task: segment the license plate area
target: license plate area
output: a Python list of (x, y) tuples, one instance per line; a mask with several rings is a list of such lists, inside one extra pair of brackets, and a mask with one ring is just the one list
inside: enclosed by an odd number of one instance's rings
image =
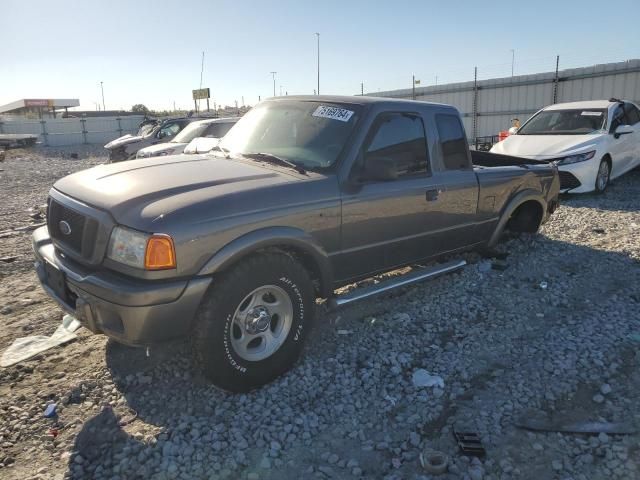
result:
[(71, 305), (70, 297), (68, 287), (67, 289), (65, 274), (57, 268), (48, 262), (44, 260), (45, 282), (64, 303)]

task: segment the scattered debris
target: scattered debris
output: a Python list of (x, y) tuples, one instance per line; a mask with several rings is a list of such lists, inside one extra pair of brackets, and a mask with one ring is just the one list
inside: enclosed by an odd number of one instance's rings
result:
[(55, 418), (57, 415), (57, 404), (53, 403), (47, 405), (43, 415), (46, 418)]
[(632, 333), (634, 334), (629, 334), (628, 337), (631, 340), (635, 342), (640, 342), (640, 333)]
[(546, 290), (548, 287), (548, 283), (545, 281), (541, 281), (539, 284), (539, 288), (543, 290)]
[(633, 434), (639, 430), (628, 423), (618, 423), (594, 421), (582, 421), (572, 422), (554, 421), (542, 419), (522, 418), (514, 424), (519, 428), (536, 431), (571, 433), (588, 433), (595, 434), (599, 433), (614, 434)]
[(335, 332), (339, 335), (348, 335), (352, 334), (352, 331), (350, 330), (340, 329)]
[(486, 273), (491, 270), (492, 266), (492, 263), (489, 261), (483, 261), (478, 263), (478, 271), (481, 273)]
[(605, 229), (601, 228), (594, 228), (591, 230), (595, 233), (600, 234), (604, 234), (606, 233)]
[(78, 153), (71, 153), (70, 156), (71, 159), (75, 159), (77, 160), (79, 158)]
[(435, 387), (444, 388), (444, 381), (441, 377), (436, 375), (432, 375), (424, 369), (419, 369), (414, 372), (412, 376), (412, 380), (414, 387)]
[(454, 437), (462, 453), (469, 456), (479, 457), (483, 457), (486, 453), (478, 434), (474, 432), (459, 431), (454, 429), (453, 432)]
[(118, 423), (120, 427), (123, 427), (130, 424), (136, 420), (138, 416), (138, 412), (130, 408), (129, 409), (128, 415), (122, 416)]
[(16, 256), (7, 256), (3, 257), (0, 257), (0, 262), (7, 263), (11, 263), (15, 261), (18, 257)]
[(74, 340), (77, 336), (74, 332), (66, 329), (62, 323), (50, 337), (41, 335), (17, 338), (5, 351), (0, 359), (0, 367), (7, 367), (28, 359), (52, 348)]
[(449, 459), (444, 453), (426, 448), (420, 455), (420, 462), (424, 470), (433, 475), (438, 475), (446, 472), (448, 465)]
[(46, 225), (47, 224), (45, 222), (37, 223), (37, 224), (28, 225), (14, 228), (13, 231), (18, 232), (28, 231), (37, 229), (38, 228)]
[(71, 315), (67, 314), (66, 313), (63, 317), (62, 323), (66, 330), (70, 332), (75, 332), (81, 325), (80, 321)]
[(497, 259), (492, 262), (492, 269), (502, 271), (506, 270), (508, 267), (508, 265), (506, 261)]

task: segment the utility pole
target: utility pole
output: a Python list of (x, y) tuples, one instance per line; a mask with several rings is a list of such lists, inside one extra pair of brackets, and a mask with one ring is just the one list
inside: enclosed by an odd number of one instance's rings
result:
[[(202, 54), (201, 67), (200, 84), (199, 89), (202, 89), (203, 77), (204, 59), (205, 53), (203, 50)], [(199, 99), (197, 103), (196, 114), (199, 109)]]
[(105, 106), (104, 93), (103, 85), (103, 81), (100, 82), (100, 83), (102, 95), (103, 110), (106, 110)]
[(273, 81), (273, 95), (275, 98), (276, 94), (276, 83), (275, 79), (277, 72), (273, 71), (269, 73), (273, 74), (272, 75)]
[(435, 85), (439, 84), (438, 83), (438, 77), (436, 74), (435, 79)]
[(362, 81), (361, 84), (361, 96), (364, 96), (364, 85)]
[(473, 101), (473, 140), (475, 144), (477, 137), (477, 128), (478, 106), (478, 96), (477, 73), (477, 66), (474, 69), (474, 78)]
[(515, 50), (513, 49), (511, 49), (512, 55), (511, 76), (512, 78), (514, 75), (514, 68), (515, 54)]
[(317, 95), (320, 95), (320, 33), (316, 32), (315, 34), (317, 37)]
[(559, 70), (559, 55), (557, 55), (556, 61), (556, 65), (554, 81), (553, 94), (553, 104), (557, 103), (558, 84), (559, 80), (558, 74)]
[(412, 100), (414, 100), (416, 99), (415, 92), (415, 75), (413, 75), (412, 78)]

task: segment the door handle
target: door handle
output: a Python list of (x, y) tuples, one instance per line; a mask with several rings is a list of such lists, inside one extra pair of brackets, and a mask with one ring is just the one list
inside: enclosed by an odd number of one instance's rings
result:
[(425, 195), (426, 201), (436, 201), (438, 198), (440, 192), (441, 194), (441, 190), (435, 189), (431, 189), (433, 190), (427, 190)]

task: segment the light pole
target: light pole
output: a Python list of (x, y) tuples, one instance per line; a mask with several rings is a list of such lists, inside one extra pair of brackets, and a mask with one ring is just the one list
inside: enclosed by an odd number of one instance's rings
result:
[(511, 75), (512, 78), (514, 75), (514, 68), (515, 54), (515, 50), (513, 49), (511, 49), (512, 57)]
[(320, 33), (316, 32), (315, 34), (317, 37), (317, 95), (320, 95), (320, 39)]
[(104, 92), (103, 85), (103, 81), (100, 82), (102, 96), (103, 110), (103, 111), (107, 109), (105, 107)]
[(278, 72), (273, 71), (269, 73), (273, 74), (272, 75), (273, 81), (273, 95), (275, 98), (276, 94), (276, 84), (275, 77), (277, 73)]

